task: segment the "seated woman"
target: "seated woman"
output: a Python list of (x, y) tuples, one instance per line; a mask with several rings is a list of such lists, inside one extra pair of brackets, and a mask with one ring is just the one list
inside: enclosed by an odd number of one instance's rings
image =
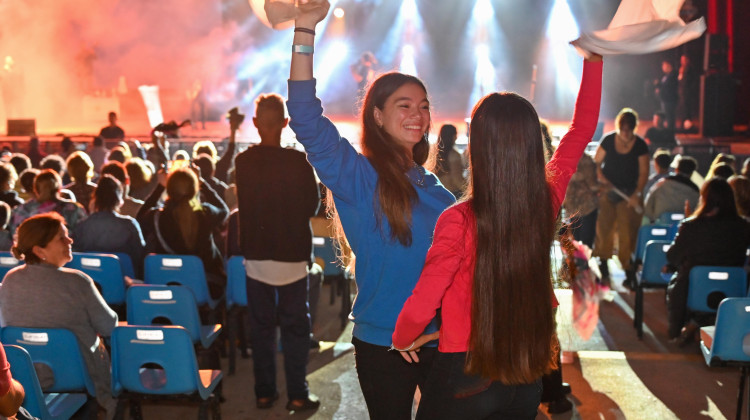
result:
[(92, 203), (93, 213), (86, 219), (78, 224), (72, 232), (72, 236), (75, 240), (74, 251), (124, 253), (130, 256), (137, 274), (142, 273), (142, 265), (145, 254), (145, 244), (139, 224), (132, 217), (119, 214), (118, 210), (123, 203), (123, 189), (119, 181), (110, 175), (102, 175), (94, 192)]
[(30, 217), (39, 214), (50, 212), (55, 212), (59, 214), (64, 218), (67, 228), (73, 229), (78, 222), (86, 218), (87, 213), (81, 205), (75, 202), (60, 197), (61, 183), (60, 176), (54, 171), (50, 169), (45, 169), (38, 174), (34, 179), (33, 186), (35, 197), (23, 204), (13, 209), (9, 229), (13, 234), (18, 226), (25, 220)]
[[(143, 205), (137, 217), (146, 238), (154, 238), (147, 243), (147, 251), (162, 254), (196, 255), (203, 261), (211, 297), (217, 298), (223, 294), (226, 283), (222, 256), (214, 240), (213, 231), (223, 225), (229, 214), (227, 206), (205, 182), (201, 182), (190, 167), (173, 170), (165, 179), (163, 171), (158, 173), (159, 183)], [(168, 197), (163, 208), (155, 207), (165, 188)], [(198, 197), (199, 189), (206, 202), (201, 202)]]
[(66, 162), (67, 170), (73, 181), (64, 187), (73, 193), (76, 201), (82, 205), (87, 212), (90, 212), (89, 203), (96, 185), (90, 181), (94, 175), (93, 170), (94, 166), (89, 156), (85, 152), (77, 151), (68, 157)]
[(678, 233), (666, 256), (668, 262), (663, 271), (678, 271), (670, 282), (667, 291), (668, 325), (668, 335), (682, 345), (689, 343), (700, 326), (712, 324), (714, 317), (687, 312), (687, 301), (690, 269), (695, 266), (703, 265), (720, 266), (744, 266), (746, 251), (750, 243), (750, 224), (738, 215), (733, 192), (726, 180), (716, 177), (703, 184), (697, 209), (691, 217), (687, 218), (680, 224)]
[[(119, 318), (107, 305), (89, 276), (79, 271), (62, 267), (72, 259), (71, 241), (63, 217), (56, 213), (47, 213), (31, 217), (22, 223), (17, 230), (17, 239), (12, 251), (15, 257), (24, 260), (25, 264), (10, 271), (3, 280), (0, 290), (0, 306), (5, 326), (16, 326), (34, 328), (64, 328), (73, 332), (77, 337), (86, 366), (95, 386), (99, 405), (106, 409), (108, 418), (112, 417), (116, 403), (110, 392), (110, 365), (109, 356), (100, 337), (110, 336)], [(40, 381), (43, 387), (51, 380), (41, 372)]]

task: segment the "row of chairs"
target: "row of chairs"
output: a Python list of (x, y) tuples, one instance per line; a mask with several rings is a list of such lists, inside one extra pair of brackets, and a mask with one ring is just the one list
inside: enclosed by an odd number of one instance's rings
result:
[[(116, 326), (111, 339), (112, 355), (112, 380), (113, 394), (123, 400), (130, 400), (135, 419), (140, 417), (140, 400), (150, 395), (158, 396), (192, 394), (198, 395), (202, 401), (198, 419), (206, 418), (210, 408), (214, 419), (220, 418), (219, 406), (221, 373), (217, 356), (211, 369), (199, 369), (195, 351), (202, 349), (211, 349), (221, 330), (221, 325), (201, 325), (193, 293), (184, 286), (136, 285), (127, 290), (128, 317), (132, 326)], [(28, 389), (24, 407), (39, 418), (68, 418), (86, 402), (86, 394), (95, 398), (96, 391), (88, 374), (74, 335), (66, 329), (44, 329), (5, 327), (1, 333), (12, 367), (12, 374)], [(48, 365), (54, 376), (54, 384), (43, 395), (33, 368), (32, 362)], [(118, 405), (120, 416), (124, 406)], [(8, 348), (19, 345), (21, 350)], [(150, 326), (155, 323), (172, 324)], [(213, 353), (218, 355), (214, 347)]]

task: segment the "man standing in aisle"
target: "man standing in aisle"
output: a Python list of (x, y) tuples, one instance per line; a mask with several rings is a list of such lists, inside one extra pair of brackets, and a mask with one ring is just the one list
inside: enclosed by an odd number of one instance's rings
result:
[[(280, 325), (288, 399), (286, 409), (295, 411), (317, 409), (320, 404), (316, 397), (309, 394), (306, 376), (311, 326), (308, 305), (308, 267), (311, 263), (313, 246), (310, 218), (315, 215), (320, 202), (318, 188), (313, 170), (302, 152), (281, 147), (281, 131), (288, 123), (282, 97), (276, 94), (262, 94), (255, 100), (256, 112), (253, 122), (261, 138), (261, 144), (250, 147), (235, 158), (240, 232), (240, 246), (246, 261), (247, 289), (250, 314), (250, 328), (255, 380), (256, 407), (270, 409), (277, 398), (275, 359), (277, 318)], [(240, 120), (229, 121), (233, 131), (237, 129)]]

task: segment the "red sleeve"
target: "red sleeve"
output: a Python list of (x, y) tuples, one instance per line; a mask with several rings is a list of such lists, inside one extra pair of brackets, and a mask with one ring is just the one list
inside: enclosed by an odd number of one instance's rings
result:
[(0, 396), (4, 396), (9, 392), (11, 384), (12, 378), (10, 370), (10, 364), (8, 363), (3, 345), (0, 344)]
[(439, 218), (436, 224), (433, 242), (427, 254), (425, 264), (420, 278), (411, 295), (405, 303), (398, 318), (392, 340), (394, 346), (401, 349), (409, 347), (423, 332), (425, 328), (435, 316), (437, 308), (441, 307), (442, 300), (445, 292), (451, 284), (464, 256), (464, 238), (466, 226), (466, 216), (455, 206), (446, 210)]
[(603, 62), (584, 62), (582, 80), (570, 128), (564, 136), (550, 161), (546, 164), (548, 182), (551, 191), (554, 215), (558, 212), (565, 195), (570, 178), (576, 170), (579, 161), (587, 145), (592, 139), (595, 132), (599, 114), (601, 96), (602, 74)]

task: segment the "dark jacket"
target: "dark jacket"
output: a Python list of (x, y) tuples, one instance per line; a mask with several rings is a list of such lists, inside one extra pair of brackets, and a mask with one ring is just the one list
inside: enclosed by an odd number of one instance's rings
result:
[(5, 191), (0, 191), (0, 201), (7, 203), (10, 207), (12, 209), (19, 205), (24, 204), (24, 200), (19, 197), (16, 191), (12, 190)]
[(147, 199), (138, 214), (137, 219), (142, 229), (146, 244), (146, 253), (171, 254), (160, 242), (156, 234), (155, 219), (155, 213), (159, 212), (159, 232), (169, 248), (177, 255), (195, 255), (201, 258), (206, 272), (224, 276), (224, 272), (222, 256), (215, 242), (213, 233), (215, 229), (223, 224), (229, 213), (225, 203), (217, 195), (205, 182), (201, 181), (201, 196), (207, 201), (201, 203), (202, 207), (198, 214), (199, 223), (197, 237), (194, 247), (190, 248), (184, 243), (174, 212), (174, 208), (168, 201), (162, 209), (156, 207), (158, 201), (165, 188), (158, 184), (152, 193)]
[(312, 168), (308, 162), (304, 153), (291, 149), (270, 146), (258, 145), (249, 148), (235, 157), (236, 181), (239, 213), (240, 245), (244, 258), (254, 260), (271, 260), (283, 262), (312, 261), (312, 237), (310, 218), (315, 215), (320, 202), (318, 186)]
[(690, 269), (695, 266), (703, 265), (720, 266), (743, 266), (745, 262), (747, 249), (750, 244), (750, 224), (740, 217), (728, 219), (720, 219), (712, 217), (706, 217), (696, 218), (692, 217), (683, 221), (680, 225), (678, 233), (666, 256), (670, 269), (678, 271), (671, 281), (668, 288), (668, 301), (669, 333), (670, 337), (677, 337), (688, 318), (686, 309)]

